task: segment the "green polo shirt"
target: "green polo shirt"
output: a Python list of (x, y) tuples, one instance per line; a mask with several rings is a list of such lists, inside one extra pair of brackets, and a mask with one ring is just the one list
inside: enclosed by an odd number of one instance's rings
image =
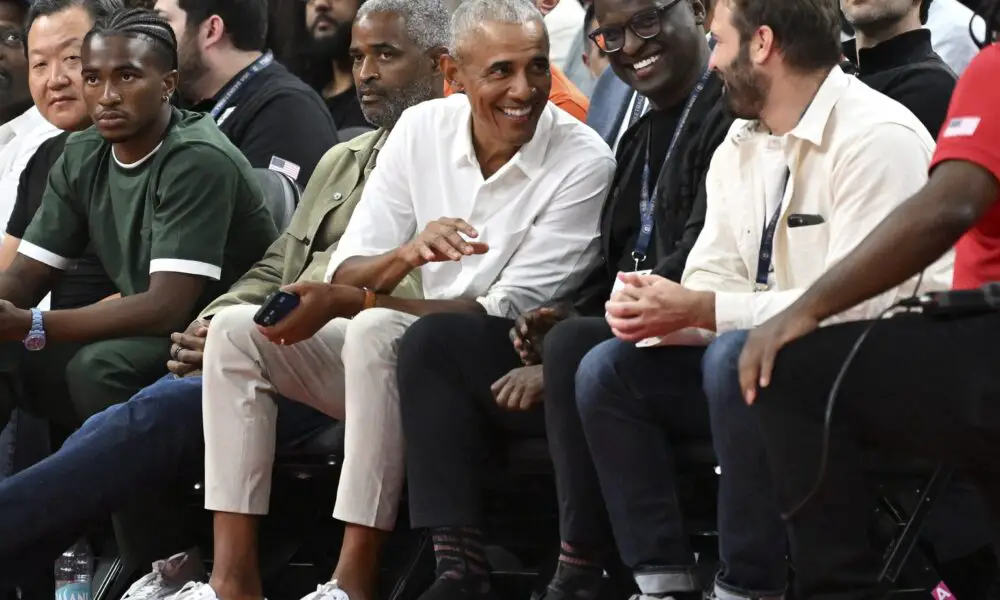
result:
[(223, 135), (209, 116), (175, 110), (165, 139), (150, 155), (130, 165), (119, 163), (110, 146), (93, 127), (69, 137), (62, 156), (52, 167), (42, 205), (25, 233), (18, 252), (60, 270), (69, 269), (90, 243), (105, 270), (124, 297), (148, 291), (151, 272), (174, 272), (206, 277), (209, 281), (198, 304), (198, 310), (226, 290), (261, 257), (278, 233), (263, 200), (262, 192), (248, 161)]

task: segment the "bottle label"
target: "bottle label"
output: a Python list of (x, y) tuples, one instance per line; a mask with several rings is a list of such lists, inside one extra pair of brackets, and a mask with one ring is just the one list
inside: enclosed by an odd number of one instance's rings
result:
[(91, 589), (90, 582), (75, 582), (63, 585), (56, 590), (55, 600), (91, 600)]

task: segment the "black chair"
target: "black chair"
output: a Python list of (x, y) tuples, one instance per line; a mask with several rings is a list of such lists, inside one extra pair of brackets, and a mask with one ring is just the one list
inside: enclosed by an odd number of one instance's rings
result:
[(263, 191), (265, 202), (279, 232), (283, 232), (290, 222), (293, 214), (301, 198), (301, 192), (297, 183), (284, 173), (268, 169), (258, 168), (253, 170)]

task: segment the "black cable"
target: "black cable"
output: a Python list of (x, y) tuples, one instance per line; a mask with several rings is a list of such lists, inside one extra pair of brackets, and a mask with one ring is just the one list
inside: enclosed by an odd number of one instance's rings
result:
[(856, 341), (841, 366), (828, 395), (824, 418), (823, 440), (819, 466), (814, 484), (805, 497), (789, 511), (782, 513), (782, 519), (789, 520), (796, 515), (818, 493), (826, 474), (829, 456), (829, 449), (832, 427), (832, 416), (841, 385), (854, 359), (859, 352), (865, 340), (878, 323), (889, 313), (901, 308), (911, 308), (919, 305), (918, 293), (924, 276), (923, 270), (919, 276), (912, 295), (886, 308), (874, 319), (866, 327)]

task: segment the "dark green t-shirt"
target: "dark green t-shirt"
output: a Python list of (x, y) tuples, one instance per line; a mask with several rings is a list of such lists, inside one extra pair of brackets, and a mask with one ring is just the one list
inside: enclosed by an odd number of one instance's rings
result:
[(252, 168), (244, 156), (223, 135), (209, 116), (175, 110), (166, 137), (150, 155), (130, 165), (123, 165), (114, 157), (111, 146), (94, 128), (69, 136), (62, 156), (52, 167), (42, 205), (25, 233), (18, 252), (58, 269), (68, 269), (90, 244), (114, 284), (125, 297), (147, 291), (152, 272), (176, 272), (203, 276), (210, 280), (198, 302), (197, 311), (225, 291), (262, 256), (277, 234)]

